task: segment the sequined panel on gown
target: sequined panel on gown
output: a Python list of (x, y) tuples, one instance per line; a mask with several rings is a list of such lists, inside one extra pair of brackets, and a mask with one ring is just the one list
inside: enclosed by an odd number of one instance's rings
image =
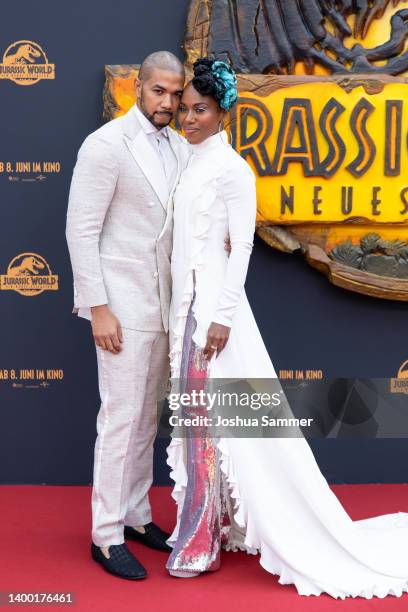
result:
[[(177, 541), (166, 565), (167, 569), (195, 572), (213, 571), (219, 568), (221, 545), (227, 541), (230, 522), (225, 493), (226, 483), (220, 468), (220, 453), (206, 426), (194, 426), (194, 432), (191, 436), (186, 432), (187, 471), (188, 481), (180, 522)], [(196, 324), (192, 309), (195, 299), (194, 291), (187, 317), (183, 341), (180, 375), (180, 392), (189, 394), (194, 390), (205, 389), (208, 373), (208, 361), (201, 350), (192, 339)], [(183, 417), (208, 416), (208, 412), (205, 406), (183, 406)]]

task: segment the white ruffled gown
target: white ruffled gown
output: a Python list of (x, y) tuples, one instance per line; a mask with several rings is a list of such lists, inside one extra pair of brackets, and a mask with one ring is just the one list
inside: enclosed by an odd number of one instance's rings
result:
[[(260, 565), (270, 573), (279, 575), (280, 584), (294, 584), (300, 595), (316, 595), (327, 593), (335, 598), (400, 596), (408, 590), (408, 513), (400, 512), (354, 521), (348, 515), (326, 481), (306, 440), (301, 438), (222, 438), (216, 443), (221, 454), (220, 467), (229, 487), (229, 494), (235, 514), (226, 549), (260, 553)], [(210, 367), (211, 378), (273, 378), (277, 376), (257, 326), (245, 293), (244, 286), (254, 236), (256, 209), (255, 178), (249, 166), (229, 145), (226, 132), (208, 138), (198, 145), (191, 145), (192, 156), (174, 195), (174, 229), (172, 263), (173, 294), (170, 312), (170, 354), (172, 378), (179, 378), (186, 320), (195, 287), (194, 317), (196, 324), (193, 339), (200, 348), (205, 346), (208, 327), (214, 321), (231, 327), (228, 343), (218, 358), (213, 358)], [(185, 439), (172, 438), (168, 451), (168, 460), (175, 485), (172, 493), (178, 507), (177, 524), (168, 543), (174, 546), (178, 536), (183, 505), (188, 487)], [(233, 248), (229, 257), (222, 242), (228, 233)]]

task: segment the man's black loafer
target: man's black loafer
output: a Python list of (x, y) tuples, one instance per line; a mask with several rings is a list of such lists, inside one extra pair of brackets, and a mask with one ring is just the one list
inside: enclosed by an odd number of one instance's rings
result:
[(166, 544), (166, 540), (171, 536), (162, 530), (152, 522), (144, 525), (145, 533), (141, 533), (128, 525), (124, 527), (124, 537), (130, 539), (140, 542), (151, 548), (167, 552), (171, 552), (172, 548)]
[(145, 578), (147, 574), (146, 570), (143, 566), (132, 554), (125, 543), (118, 545), (110, 545), (108, 551), (111, 558), (107, 559), (99, 547), (97, 547), (92, 541), (91, 550), (92, 558), (103, 566), (105, 570), (112, 574), (125, 579), (136, 580)]

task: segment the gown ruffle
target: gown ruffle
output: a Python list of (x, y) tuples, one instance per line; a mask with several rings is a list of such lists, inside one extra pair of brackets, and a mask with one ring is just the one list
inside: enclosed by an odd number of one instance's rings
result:
[[(259, 562), (266, 571), (279, 576), (279, 584), (293, 584), (300, 595), (319, 595), (325, 592), (334, 598), (359, 597), (368, 599), (390, 595), (399, 597), (408, 590), (408, 513), (401, 512), (353, 521), (344, 509), (322, 474), (307, 441), (303, 438), (220, 438), (217, 443), (220, 454), (220, 467), (226, 479), (237, 528), (231, 528), (225, 550), (244, 550), (251, 554), (259, 554)], [(205, 268), (204, 248), (211, 228), (212, 211), (217, 202), (220, 177), (223, 171), (222, 151), (213, 149), (202, 163), (199, 184), (189, 203), (195, 213), (192, 228), (192, 256), (183, 281), (182, 296), (170, 330), (170, 356), (172, 379), (179, 378), (185, 325), (194, 290), (195, 275)], [(277, 377), (245, 295), (243, 295), (227, 345), (218, 359), (211, 362), (212, 377)], [(168, 541), (173, 546), (178, 535), (180, 517), (188, 484), (184, 439), (172, 438), (168, 451), (167, 461), (174, 484), (172, 495), (177, 505), (177, 524)], [(197, 300), (193, 311), (198, 325), (193, 340), (200, 346), (205, 346), (207, 322), (200, 317), (200, 292), (197, 284)], [(252, 350), (242, 351), (243, 346), (250, 346)]]

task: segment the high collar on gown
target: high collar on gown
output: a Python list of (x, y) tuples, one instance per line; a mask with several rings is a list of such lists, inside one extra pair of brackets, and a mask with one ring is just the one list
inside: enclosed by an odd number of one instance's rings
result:
[(189, 144), (189, 148), (193, 155), (202, 155), (211, 151), (216, 148), (229, 146), (227, 131), (223, 130), (212, 135), (208, 137), (200, 143), (196, 144)]

